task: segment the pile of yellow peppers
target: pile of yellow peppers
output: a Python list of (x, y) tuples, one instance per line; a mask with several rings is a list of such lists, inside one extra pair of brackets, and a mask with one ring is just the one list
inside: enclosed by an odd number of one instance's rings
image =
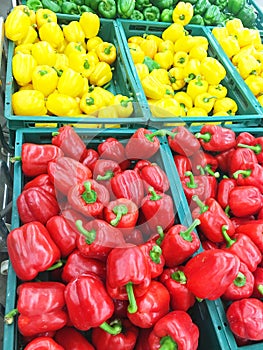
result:
[[(185, 30), (184, 26), (188, 24), (191, 19), (191, 15), (182, 23), (174, 17), (174, 22), (162, 32), (161, 37), (152, 34), (140, 36), (133, 36), (128, 38), (128, 47), (145, 94), (154, 117), (160, 118), (164, 117), (221, 116), (232, 116), (236, 114), (238, 107), (235, 101), (227, 96), (227, 88), (221, 83), (226, 75), (226, 71), (222, 64), (216, 59), (208, 56), (208, 39), (203, 36), (192, 36)], [(192, 6), (188, 2), (186, 6)], [(178, 10), (175, 7), (174, 12)]]
[(239, 73), (258, 100), (261, 106), (263, 106), (263, 45), (261, 41), (259, 30), (253, 29), (245, 28), (239, 19), (235, 18), (236, 19), (229, 20), (224, 27), (213, 28), (212, 33), (218, 41), (221, 46), (236, 68)]
[(12, 70), (13, 76), (19, 86), (18, 90), (12, 94), (12, 106), (15, 115), (28, 116), (41, 116), (45, 115), (110, 118), (127, 118), (133, 113), (133, 107), (130, 97), (119, 94), (115, 95), (103, 87), (111, 82), (113, 75), (111, 65), (116, 61), (116, 48), (112, 43), (104, 41), (98, 35), (100, 27), (100, 20), (97, 15), (87, 12), (83, 13), (78, 21), (72, 21), (65, 25), (60, 26), (55, 13), (47, 9), (40, 9), (35, 12), (29, 10), (26, 6), (22, 5), (14, 8), (5, 21), (5, 34), (7, 38), (15, 42), (15, 49), (12, 61)]

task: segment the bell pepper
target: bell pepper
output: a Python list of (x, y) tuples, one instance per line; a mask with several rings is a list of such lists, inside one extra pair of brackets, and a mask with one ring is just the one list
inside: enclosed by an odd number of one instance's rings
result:
[(231, 211), (234, 216), (241, 217), (245, 217), (251, 215), (257, 214), (257, 212), (261, 209), (262, 205), (262, 196), (260, 191), (257, 187), (253, 186), (237, 186), (232, 189), (229, 194), (229, 206)]
[[(230, 253), (220, 249), (212, 249), (210, 250), (206, 250), (192, 257), (185, 265), (184, 271), (187, 281), (187, 288), (197, 297), (203, 299), (214, 300), (220, 297), (237, 276), (240, 266), (240, 261), (238, 257)], [(213, 271), (217, 271), (215, 276)]]
[(255, 154), (251, 149), (243, 148), (235, 148), (231, 155), (231, 162), (227, 170), (228, 173), (231, 177), (236, 171), (240, 170), (243, 165), (247, 163), (257, 163), (257, 159)]
[(125, 155), (125, 149), (122, 143), (115, 138), (113, 137), (109, 137), (98, 145), (98, 151), (100, 158), (107, 159), (109, 159), (117, 162), (120, 166), (122, 170), (126, 169), (129, 165), (129, 161), (127, 159)]
[(6, 18), (4, 23), (5, 35), (9, 40), (14, 41), (22, 40), (27, 34), (28, 31), (31, 24), (30, 17), (30, 13), (29, 9), (26, 5), (23, 9), (21, 8), (16, 8), (11, 11)]
[(205, 92), (197, 95), (194, 100), (194, 105), (195, 107), (204, 109), (207, 113), (211, 112), (214, 106), (216, 99), (216, 98), (217, 97), (213, 96), (207, 92)]
[(212, 175), (212, 176), (219, 177), (219, 173), (216, 172), (216, 171), (218, 167), (218, 162), (216, 158), (212, 155), (210, 153), (199, 150), (200, 151), (195, 152), (191, 157), (191, 161), (193, 172), (193, 173), (197, 175), (200, 174), (200, 169), (204, 170), (205, 173)]
[(254, 242), (261, 252), (262, 254), (263, 250), (263, 245), (262, 230), (263, 226), (261, 221), (257, 220), (253, 220), (253, 221), (239, 225), (236, 229), (236, 233), (240, 233), (245, 234)]
[(227, 300), (231, 300), (231, 301), (245, 298), (249, 298), (252, 294), (254, 285), (254, 278), (253, 274), (249, 269), (245, 263), (241, 262), (239, 272), (237, 276), (234, 280), (226, 290), (222, 296), (222, 299)]
[(155, 324), (152, 331), (149, 336), (148, 341), (151, 349), (172, 348), (186, 350), (190, 349), (195, 350), (198, 348), (199, 330), (196, 324), (192, 322), (192, 320), (188, 313), (184, 311), (180, 310), (176, 310), (170, 312), (159, 320)]
[(243, 186), (249, 185), (253, 186), (258, 187), (261, 193), (263, 192), (263, 168), (260, 164), (252, 162), (247, 162), (244, 164), (242, 164), (238, 170), (232, 174), (235, 179), (237, 180), (237, 184)]
[(16, 81), (20, 86), (24, 86), (28, 84), (32, 81), (32, 75), (34, 70), (37, 65), (37, 63), (33, 56), (30, 54), (24, 53), (20, 53), (15, 54), (12, 59), (12, 70), (13, 76)]
[(32, 49), (32, 55), (36, 60), (38, 65), (45, 65), (54, 66), (56, 61), (56, 54), (55, 50), (48, 41), (39, 41), (35, 43), (34, 42)]
[(99, 59), (99, 60), (107, 63), (110, 64), (114, 63), (116, 59), (116, 47), (111, 43), (104, 41), (103, 43), (99, 44), (97, 48), (96, 47), (96, 52)]
[(250, 75), (245, 79), (245, 82), (248, 86), (254, 95), (255, 96), (257, 96), (263, 92), (263, 77), (260, 76)]
[(194, 58), (189, 58), (188, 62), (187, 63), (184, 67), (184, 78), (187, 83), (194, 79), (198, 76), (200, 76), (200, 72), (199, 69), (200, 65), (200, 61), (198, 59)]
[(257, 269), (253, 272), (254, 280), (254, 285), (253, 290), (252, 297), (260, 299), (262, 297), (263, 293), (263, 268), (261, 267), (257, 267)]
[(138, 245), (143, 243), (144, 241), (143, 235), (141, 231), (142, 230), (140, 230), (136, 228), (126, 236), (123, 238), (125, 238), (125, 242), (131, 244)]
[(81, 163), (72, 158), (66, 157), (62, 157), (58, 159), (49, 162), (48, 167), (48, 173), (52, 182), (57, 190), (61, 192), (66, 195), (71, 187), (86, 180), (88, 180), (92, 177), (92, 173), (90, 169), (85, 166)]
[(193, 16), (194, 10), (194, 9), (191, 3), (186, 3), (182, 1), (181, 1), (179, 2), (178, 2), (173, 11), (172, 18), (174, 23), (180, 24), (184, 26), (186, 26), (190, 21)]
[(22, 225), (22, 226), (11, 231), (7, 238), (7, 244), (10, 260), (16, 274), (21, 280), (26, 281), (32, 280), (37, 276), (39, 272), (49, 269), (60, 257), (60, 251), (53, 241), (44, 225), (35, 221)]
[(149, 103), (150, 107), (153, 117), (161, 118), (165, 117), (166, 118), (173, 117), (171, 118), (182, 116), (184, 116), (184, 109), (180, 105), (175, 99), (171, 98), (167, 98), (168, 96), (171, 97), (173, 96), (173, 93), (172, 88), (166, 90), (167, 92), (165, 96), (157, 101), (154, 101), (154, 103)]
[(118, 94), (114, 96), (110, 102), (111, 106), (112, 104), (117, 114), (118, 118), (126, 118), (130, 117), (133, 112), (133, 105), (132, 103), (133, 99), (128, 97), (121, 94)]
[(61, 346), (51, 338), (46, 336), (42, 337), (42, 336), (34, 339), (28, 343), (24, 349), (27, 350), (36, 350), (42, 348), (47, 348), (51, 350), (61, 350), (65, 349)]
[(255, 153), (257, 160), (260, 164), (263, 164), (263, 139), (262, 137), (258, 137), (254, 140), (253, 145), (249, 145), (242, 143), (238, 143), (237, 146), (239, 147), (246, 148), (251, 150)]
[(164, 8), (161, 13), (160, 18), (161, 22), (166, 22), (170, 23), (172, 22), (172, 18), (173, 10), (168, 8)]
[(226, 75), (226, 71), (224, 67), (218, 60), (210, 56), (203, 59), (200, 66), (200, 73), (209, 84), (217, 85), (218, 84), (224, 79)]
[(144, 243), (139, 245), (140, 250), (141, 249), (145, 256), (150, 266), (151, 274), (151, 278), (153, 279), (161, 275), (162, 274), (165, 263), (164, 257), (162, 254), (162, 250), (159, 245), (154, 238)]
[(195, 134), (201, 145), (204, 149), (204, 150), (208, 151), (221, 152), (230, 149), (235, 146), (235, 132), (230, 129), (225, 128), (217, 125), (205, 125), (201, 128), (200, 132)]
[[(229, 326), (234, 335), (242, 339), (247, 339), (255, 341), (262, 341), (262, 322), (261, 322), (263, 315), (263, 305), (262, 301), (255, 298), (245, 298), (234, 302), (227, 308), (226, 315)], [(249, 317), (246, 316), (249, 315)]]
[(73, 2), (69, 1), (63, 1), (61, 7), (61, 12), (68, 15), (79, 15), (79, 8), (77, 4)]
[(202, 16), (203, 15), (197, 14), (196, 15), (194, 14), (189, 23), (189, 24), (198, 25), (205, 25), (204, 20)]
[(160, 65), (155, 59), (154, 61), (151, 57), (147, 56), (144, 56), (143, 64), (145, 64), (148, 68), (149, 72), (151, 72), (162, 67)]
[(236, 17), (240, 19), (245, 27), (247, 28), (251, 28), (255, 27), (257, 16), (257, 14), (253, 6), (249, 4), (245, 4), (245, 6), (237, 13)]
[(152, 6), (151, 5), (149, 0), (137, 0), (135, 6), (136, 9), (140, 11), (141, 11), (146, 7)]
[(128, 43), (129, 51), (131, 55), (132, 59), (134, 63), (135, 64), (139, 63), (143, 63), (145, 55), (144, 51), (142, 49), (137, 43), (129, 42)]
[(173, 157), (175, 165), (176, 165), (177, 170), (180, 177), (180, 178), (184, 178), (187, 171), (191, 171), (192, 168), (190, 160), (187, 156), (179, 155), (175, 154)]
[(169, 40), (175, 43), (180, 37), (185, 36), (184, 26), (180, 23), (173, 23), (167, 27), (162, 33), (162, 39), (165, 40)]
[(45, 103), (45, 97), (43, 93), (39, 91), (35, 90), (20, 90), (12, 94), (12, 107), (15, 115), (28, 116), (42, 116), (47, 114), (47, 109)]
[(58, 23), (52, 22), (46, 22), (40, 27), (38, 32), (39, 36), (39, 37), (42, 41), (46, 41), (50, 43), (53, 48), (58, 49), (63, 42), (64, 40), (64, 36), (63, 32), (61, 28)]
[[(54, 115), (59, 116), (72, 116), (81, 114), (81, 111), (79, 106), (79, 102), (73, 97), (66, 94), (61, 93), (54, 91), (54, 93), (51, 93), (47, 98), (46, 102), (46, 106), (49, 112)], [(83, 79), (83, 85), (84, 83), (84, 78), (80, 78)], [(81, 89), (79, 91), (83, 92), (81, 90)]]
[(96, 64), (91, 60), (89, 55), (87, 54), (77, 52), (73, 52), (68, 55), (68, 66), (74, 70), (78, 73), (79, 73), (84, 77), (89, 78)]
[(256, 74), (258, 74), (260, 71), (260, 64), (254, 56), (250, 55), (242, 55), (238, 60), (238, 61), (237, 65), (238, 71), (243, 79), (247, 79), (249, 75)]
[(207, 0), (198, 0), (194, 5), (194, 13), (195, 15), (199, 15), (203, 16), (207, 10), (211, 5), (211, 3)]
[(63, 72), (57, 83), (57, 88), (59, 93), (67, 95), (71, 97), (75, 97), (79, 96), (82, 92), (84, 84), (83, 76), (69, 67), (63, 71)]
[(100, 62), (96, 64), (94, 69), (89, 78), (89, 80), (92, 85), (101, 86), (102, 86), (110, 82), (113, 76), (112, 72), (111, 67), (108, 63), (104, 62)]
[(108, 190), (111, 195), (111, 190), (110, 179), (115, 175), (121, 172), (121, 169), (117, 162), (107, 159), (98, 159), (95, 163), (93, 169), (93, 179), (94, 179), (105, 186)]
[(98, 14), (105, 18), (112, 19), (116, 18), (117, 8), (115, 0), (105, 0), (99, 2), (97, 12), (98, 10)]
[(156, 78), (150, 75), (148, 75), (141, 81), (144, 92), (147, 98), (155, 99), (158, 100), (160, 99), (165, 95), (166, 91), (166, 86), (163, 84)]
[(99, 109), (105, 106), (103, 98), (101, 94), (97, 94), (93, 89), (93, 91), (84, 93), (81, 98), (80, 103), (80, 108), (85, 114), (90, 115), (95, 115), (97, 114)]
[(84, 32), (86, 40), (87, 39), (92, 38), (97, 36), (98, 33), (100, 28), (100, 19), (97, 14), (95, 14), (91, 12), (83, 12), (80, 17), (79, 22)]
[(47, 65), (39, 65), (37, 66), (36, 66), (32, 73), (32, 80), (33, 88), (43, 93), (45, 97), (46, 97), (52, 93), (57, 88), (58, 80), (59, 79), (55, 70), (49, 66)]
[(57, 17), (56, 13), (47, 8), (46, 9), (42, 8), (44, 9), (38, 9), (36, 12), (36, 23), (38, 28), (40, 28), (43, 24), (47, 22), (52, 22), (50, 21), (57, 23)]
[(35, 177), (24, 185), (23, 190), (26, 190), (33, 187), (38, 187), (53, 195), (55, 197), (56, 195), (54, 186), (50, 180), (48, 174), (41, 174)]
[(148, 190), (149, 186), (152, 186), (156, 191), (167, 192), (170, 186), (168, 177), (164, 171), (158, 164), (154, 163), (150, 163), (142, 167), (139, 171), (140, 176), (143, 180), (144, 181), (145, 189)]
[(188, 129), (183, 126), (179, 126), (173, 129), (172, 130), (172, 134), (168, 135), (168, 143), (171, 149), (175, 152), (181, 155), (187, 156), (188, 157), (190, 156), (200, 149), (200, 143), (195, 141), (197, 141), (194, 136)]
[(132, 20), (141, 21), (139, 20), (144, 20), (144, 16), (142, 12), (136, 9), (135, 9), (131, 15), (130, 18)]
[(28, 0), (26, 1), (26, 5), (30, 10), (34, 10), (36, 12), (38, 9), (43, 8), (42, 2), (39, 0)]
[(130, 314), (135, 313), (138, 309), (136, 302), (136, 298), (140, 297), (147, 292), (150, 286), (151, 280), (150, 268), (143, 252), (136, 246), (127, 245), (121, 248), (113, 248), (109, 254), (107, 260), (107, 266), (106, 264), (107, 272), (106, 286), (109, 294), (112, 298), (124, 300), (129, 300), (128, 311)]
[(232, 189), (237, 185), (236, 182), (236, 180), (231, 178), (223, 178), (219, 183), (218, 185), (218, 189), (216, 199), (223, 209), (227, 209), (226, 208), (228, 205), (229, 194)]
[(55, 0), (51, 1), (53, 0), (42, 0), (42, 4), (44, 9), (47, 9), (53, 12), (58, 13), (62, 11), (61, 5), (61, 1), (59, 4), (59, 2)]
[(162, 1), (156, 0), (152, 0), (151, 3), (155, 6), (156, 6), (161, 10), (169, 8), (173, 6), (173, 1), (171, 0), (160, 0)]
[(159, 8), (155, 6), (150, 6), (152, 7), (146, 7), (143, 11), (143, 13), (145, 20), (150, 21), (159, 21), (160, 17), (160, 12)]
[(133, 12), (135, 8), (135, 1), (133, 0), (117, 0), (117, 11), (118, 15), (122, 18), (130, 18), (130, 17)]
[(228, 11), (234, 15), (236, 15), (244, 8), (246, 1), (244, 0), (229, 0), (227, 6)]
[(136, 63), (135, 66), (139, 79), (139, 80), (143, 80), (149, 73), (149, 71), (148, 66), (142, 63)]
[(172, 310), (177, 310), (188, 311), (188, 309), (194, 305), (196, 300), (194, 295), (188, 290), (186, 283), (186, 277), (184, 273), (184, 266), (179, 266), (172, 268), (165, 268), (159, 279), (161, 283), (163, 283), (168, 290), (170, 295), (170, 306)]
[(209, 240), (213, 242), (218, 243), (224, 242), (224, 238), (222, 234), (222, 226), (227, 226), (228, 235), (232, 237), (235, 233), (235, 229), (233, 224), (220, 205), (214, 198), (207, 198), (204, 203), (196, 196), (194, 196), (193, 199), (198, 206), (192, 213), (193, 218), (198, 218), (200, 221), (199, 229)]
[(130, 321), (135, 325), (142, 328), (149, 328), (153, 326), (159, 320), (169, 312), (170, 302), (170, 296), (168, 291), (166, 287), (161, 283), (157, 281), (152, 280), (150, 285), (147, 291), (141, 296), (136, 299), (138, 310), (134, 313), (130, 313), (128, 309), (127, 315)]
[(220, 24), (220, 14), (221, 14), (220, 10), (218, 6), (214, 4), (211, 4), (206, 10), (204, 14), (204, 21), (205, 25), (215, 26), (219, 24)]
[[(208, 88), (207, 92), (214, 96), (218, 99), (224, 99), (222, 98), (226, 97), (227, 93), (228, 92), (226, 87), (221, 84), (217, 84), (219, 85), (209, 85)], [(217, 100), (216, 101), (217, 103)]]
[[(58, 214), (60, 210), (56, 197), (52, 194), (46, 191), (42, 188), (35, 187), (31, 187), (26, 190), (23, 190), (21, 194), (17, 198), (16, 202), (19, 215), (20, 219), (24, 224), (34, 221), (38, 221), (44, 224), (53, 216)], [(38, 206), (40, 202), (41, 206)]]
[(181, 51), (176, 51), (176, 53), (174, 55), (174, 61), (173, 63), (174, 67), (185, 67), (188, 62), (189, 58), (189, 56), (187, 52)]
[(83, 335), (74, 328), (72, 327), (67, 326), (58, 330), (55, 335), (54, 339), (58, 344), (62, 346), (64, 350), (79, 350), (83, 349), (88, 350), (94, 350), (94, 348), (91, 344), (85, 337), (84, 335)]
[(121, 173), (115, 175), (111, 180), (111, 185), (113, 194), (118, 198), (126, 198), (132, 201), (139, 207), (144, 196), (144, 187), (142, 179), (140, 177), (136, 171), (131, 169), (127, 169), (129, 170), (125, 170)]

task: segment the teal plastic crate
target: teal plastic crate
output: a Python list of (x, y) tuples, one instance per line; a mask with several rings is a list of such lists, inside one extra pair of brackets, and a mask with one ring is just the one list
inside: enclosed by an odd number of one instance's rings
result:
[[(256, 22), (256, 28), (260, 30), (262, 30), (263, 28), (263, 12), (262, 7), (263, 9), (263, 5), (261, 1), (262, 0), (256, 0), (258, 1), (252, 0), (247, 0), (247, 3), (250, 5), (252, 5), (257, 15)], [(259, 3), (261, 3), (261, 7), (260, 8)]]
[[(30, 127), (35, 127), (36, 123), (57, 123), (58, 127), (65, 124), (72, 124), (76, 123), (85, 124), (99, 124), (103, 125), (107, 124), (120, 124), (121, 126), (128, 127), (140, 123), (147, 123), (147, 106), (143, 106), (143, 97), (140, 91), (138, 91), (136, 82), (132, 74), (125, 54), (122, 50), (122, 46), (120, 42), (121, 38), (115, 21), (105, 19), (101, 19), (100, 22), (101, 23), (100, 30), (98, 34), (103, 40), (113, 43), (117, 50), (117, 58), (114, 64), (113, 77), (108, 90), (115, 94), (122, 94), (133, 98), (134, 113), (128, 118), (95, 118), (87, 117), (83, 118), (56, 116), (24, 116), (14, 115), (11, 101), (12, 95), (17, 89), (17, 86), (12, 74), (12, 59), (14, 52), (15, 45), (12, 41), (8, 40), (8, 54), (6, 78), (5, 97), (5, 106), (4, 115), (7, 121), (7, 125), (12, 132), (19, 128)], [(71, 20), (67, 15), (61, 15), (58, 21), (61, 24), (69, 23)]]
[[(189, 312), (192, 318), (199, 328), (200, 332), (199, 350), (213, 349), (214, 350), (227, 349), (225, 335), (222, 329), (217, 313), (209, 313), (209, 305), (215, 302), (203, 303), (196, 302)], [(163, 137), (159, 139), (161, 144), (159, 152), (150, 159), (159, 164), (167, 174), (170, 182), (170, 194), (174, 200), (175, 210), (177, 214), (176, 222), (180, 222), (185, 225), (189, 225), (192, 221), (188, 206), (184, 199), (184, 194), (179, 180), (176, 174), (176, 169), (171, 166), (173, 162), (172, 155), (166, 139)], [(120, 129), (116, 130), (106, 129), (97, 130), (81, 129), (77, 131), (88, 147), (97, 147), (98, 143), (110, 136), (112, 136), (113, 131), (116, 138), (125, 144), (135, 130)], [(52, 133), (58, 129), (49, 128), (51, 129), (44, 128), (34, 129), (32, 128), (18, 129), (16, 133), (15, 151), (15, 155), (21, 154), (22, 143), (29, 142), (40, 144), (50, 143)], [(12, 229), (19, 227), (20, 223), (16, 205), (16, 200), (21, 192), (24, 185), (24, 179), (21, 167), (21, 162), (14, 163), (14, 183), (12, 217)], [(19, 350), (21, 345), (16, 323), (4, 326), (3, 350)], [(9, 265), (6, 293), (6, 312), (8, 312), (16, 306), (16, 289), (19, 282), (16, 277), (14, 270)], [(200, 247), (199, 251), (203, 250)]]
[[(223, 79), (222, 84), (228, 88), (228, 97), (233, 98), (236, 102), (238, 106), (238, 113), (236, 116), (218, 117), (185, 117), (171, 118), (171, 117), (156, 118), (150, 115), (149, 119), (152, 126), (160, 125), (159, 126), (169, 123), (177, 123), (182, 121), (189, 126), (197, 122), (205, 123), (211, 121), (220, 123), (223, 125), (228, 121), (230, 121), (241, 126), (256, 126), (261, 125), (263, 116), (262, 110), (256, 101), (251, 101), (249, 95), (250, 91), (244, 82), (237, 80), (232, 68), (228, 61), (225, 59), (223, 51), (215, 42), (212, 38), (210, 31), (206, 28), (202, 26), (197, 26), (189, 25), (185, 27), (192, 36), (203, 36), (207, 38), (209, 43), (208, 51), (208, 55), (215, 58), (222, 63), (225, 68), (227, 73), (225, 78)], [(118, 19), (117, 22), (122, 39), (122, 43), (127, 56), (127, 60), (129, 61), (131, 70), (138, 84), (138, 88), (144, 97), (144, 105), (148, 104), (147, 100), (131, 57), (127, 43), (127, 39), (132, 36), (138, 35), (141, 36), (146, 33), (156, 35), (160, 37), (162, 33), (169, 25), (168, 23), (163, 23), (139, 21), (122, 20)]]

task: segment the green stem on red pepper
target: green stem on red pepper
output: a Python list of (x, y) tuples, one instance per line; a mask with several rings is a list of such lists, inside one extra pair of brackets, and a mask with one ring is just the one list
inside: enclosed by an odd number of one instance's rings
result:
[(159, 236), (160, 237), (156, 240), (156, 244), (161, 245), (161, 244), (163, 240), (165, 235), (161, 226), (157, 226), (157, 232)]
[(225, 211), (225, 214), (229, 217), (230, 217), (230, 213), (229, 215), (230, 210), (230, 206), (228, 205), (227, 205), (224, 211)]
[(249, 170), (237, 170), (237, 171), (233, 173), (233, 177), (236, 179), (237, 179), (239, 174), (242, 175), (243, 178), (249, 177), (251, 174), (252, 170), (248, 169)]
[(187, 280), (187, 279), (183, 271), (179, 270), (176, 271), (171, 274), (171, 278), (176, 281), (182, 284), (186, 284)]
[(232, 246), (236, 241), (235, 239), (231, 239), (229, 235), (227, 233), (228, 227), (227, 225), (223, 225), (222, 228), (222, 233), (224, 238), (226, 242), (226, 245), (228, 248)]
[(117, 321), (113, 322), (112, 321), (109, 325), (107, 322), (103, 322), (99, 327), (108, 333), (112, 335), (116, 335), (122, 332), (122, 327), (120, 321), (115, 320)]
[(148, 140), (152, 142), (155, 141), (152, 139), (156, 136), (165, 136), (167, 132), (166, 130), (158, 130), (149, 134), (145, 134), (145, 136)]
[(15, 317), (18, 313), (18, 309), (16, 308), (12, 310), (4, 316), (4, 319), (5, 323), (9, 325), (13, 323), (14, 319), (14, 315)]
[(189, 177), (189, 182), (187, 182), (185, 183), (188, 188), (197, 188), (198, 186), (195, 181), (194, 178), (194, 176), (192, 172), (191, 171), (187, 171), (186, 173), (185, 171), (185, 176), (188, 177)]
[(87, 231), (83, 226), (83, 224), (81, 220), (77, 220), (75, 223), (76, 226), (79, 232), (85, 236), (86, 240), (85, 240), (87, 244), (92, 244), (94, 241), (96, 237), (96, 232), (93, 228), (91, 231)]
[(169, 336), (164, 336), (166, 337), (161, 338), (160, 343), (161, 346), (160, 346), (159, 350), (177, 350), (178, 348), (178, 346), (173, 339)]
[(58, 261), (46, 270), (48, 271), (52, 271), (61, 267), (62, 265), (63, 267), (63, 263), (62, 260), (60, 260)]
[(196, 202), (196, 203), (200, 209), (200, 214), (205, 212), (210, 208), (202, 202), (197, 195), (193, 195), (195, 196), (192, 196), (192, 200)]
[(91, 183), (87, 181), (83, 183), (85, 190), (82, 194), (82, 199), (88, 204), (95, 203), (97, 199), (97, 193), (93, 190), (91, 188)]
[(263, 285), (261, 285), (263, 284), (259, 285), (258, 284), (257, 289), (259, 292), (260, 293), (263, 295)]
[(149, 194), (151, 194), (150, 200), (154, 201), (158, 200), (162, 198), (162, 196), (157, 194), (154, 189), (153, 187), (149, 187), (148, 190)]
[(157, 264), (159, 264), (161, 261), (160, 256), (161, 258), (162, 252), (162, 250), (160, 246), (158, 245), (154, 245), (150, 251), (149, 253), (151, 260)]
[(117, 226), (123, 215), (126, 215), (128, 213), (128, 209), (126, 205), (120, 204), (115, 206), (112, 211), (116, 216), (116, 218), (111, 220), (110, 224), (113, 226)]
[(137, 306), (136, 300), (134, 295), (133, 286), (132, 282), (128, 282), (126, 285), (126, 289), (128, 297), (129, 303), (128, 307), (127, 309), (129, 313), (133, 313), (137, 312), (138, 307)]
[(211, 134), (207, 132), (208, 133), (201, 134), (203, 133), (196, 133), (195, 136), (196, 138), (201, 139), (205, 142), (209, 142), (210, 141), (212, 136)]
[(208, 173), (210, 175), (216, 177), (214, 178), (218, 178), (220, 177), (220, 173), (219, 172), (215, 172), (212, 170), (210, 165), (206, 165), (204, 168), (204, 171)]
[(198, 219), (195, 219), (192, 223), (187, 229), (188, 230), (182, 231), (180, 232), (180, 236), (185, 240), (189, 242), (192, 242), (193, 238), (191, 234), (191, 232), (202, 222)]
[(240, 143), (236, 146), (243, 148), (252, 149), (250, 150), (254, 151), (255, 154), (260, 154), (262, 152), (262, 148), (261, 145), (258, 144), (253, 146), (252, 145), (248, 145)]
[(109, 170), (107, 171), (106, 171), (104, 175), (98, 175), (96, 179), (96, 180), (101, 181), (105, 180), (109, 180), (114, 176), (114, 172)]
[(235, 286), (239, 287), (243, 287), (246, 283), (246, 276), (241, 272), (239, 272), (237, 276), (233, 282)]

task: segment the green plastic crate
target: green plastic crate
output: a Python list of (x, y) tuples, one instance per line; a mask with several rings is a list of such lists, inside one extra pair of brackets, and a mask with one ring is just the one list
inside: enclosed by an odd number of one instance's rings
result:
[[(214, 350), (227, 349), (225, 337), (217, 313), (209, 313), (209, 305), (215, 302), (203, 303), (196, 303), (189, 311), (194, 322), (198, 325), (200, 332), (200, 341), (199, 350), (213, 349)], [(166, 138), (160, 138), (161, 145), (159, 152), (150, 159), (157, 162), (166, 172), (170, 181), (170, 194), (173, 198), (177, 215), (177, 221), (185, 225), (189, 225), (192, 221), (187, 204), (184, 200), (184, 194), (180, 182), (176, 176), (171, 165), (173, 161), (171, 152), (167, 142)], [(98, 130), (80, 129), (78, 133), (89, 147), (97, 147), (98, 143), (110, 136), (114, 133), (116, 138), (125, 144), (135, 130), (119, 129), (120, 130), (102, 129)], [(16, 130), (15, 155), (21, 154), (22, 144), (26, 142), (39, 143), (37, 144), (50, 143), (51, 137), (51, 133), (58, 130), (42, 128), (37, 129), (30, 128)], [(24, 179), (21, 167), (21, 162), (14, 163), (14, 181), (12, 217), (12, 229), (19, 227), (20, 223), (16, 205), (16, 200), (22, 190), (24, 183)], [(13, 325), (4, 325), (3, 350), (19, 350), (20, 344), (19, 335), (16, 322)], [(16, 289), (18, 282), (14, 270), (9, 265), (6, 293), (6, 312), (8, 312), (16, 306)], [(200, 247), (199, 251), (203, 250)]]
[[(249, 95), (250, 91), (244, 82), (237, 80), (232, 68), (225, 58), (222, 49), (215, 42), (212, 38), (210, 31), (204, 27), (189, 25), (185, 27), (191, 35), (195, 36), (199, 35), (204, 36), (208, 39), (209, 44), (208, 51), (208, 55), (215, 58), (222, 63), (226, 70), (227, 74), (221, 83), (228, 88), (228, 97), (233, 98), (236, 102), (238, 106), (238, 113), (236, 116), (218, 117), (197, 117), (157, 118), (150, 115), (149, 119), (152, 126), (163, 125), (167, 123), (176, 123), (183, 121), (189, 126), (197, 122), (205, 123), (210, 121), (219, 122), (223, 125), (228, 121), (230, 121), (241, 126), (256, 126), (261, 125), (263, 115), (262, 110), (256, 102), (251, 102)], [(129, 61), (131, 70), (138, 84), (138, 88), (144, 97), (144, 105), (148, 105), (148, 103), (131, 57), (127, 43), (129, 37), (137, 35), (142, 36), (144, 33), (156, 35), (160, 37), (162, 33), (170, 24), (164, 23), (122, 20), (118, 19), (117, 22), (122, 39), (123, 46), (127, 56), (127, 60)]]
[(261, 6), (262, 4), (262, 3), (261, 0), (256, 0), (258, 1), (252, 0), (247, 0), (247, 2), (248, 4), (253, 6), (254, 9), (257, 14), (256, 23), (256, 28), (260, 30), (262, 30), (263, 28), (263, 13), (262, 6), (260, 8), (259, 4), (257, 4), (261, 2)]
[[(138, 91), (136, 82), (131, 73), (129, 65), (125, 54), (121, 49), (122, 45), (120, 43), (121, 38), (116, 24), (114, 20), (100, 19), (101, 25), (98, 35), (105, 41), (112, 42), (115, 46), (117, 50), (117, 58), (114, 64), (113, 77), (110, 86), (108, 90), (115, 94), (122, 94), (133, 98), (134, 113), (128, 118), (80, 118), (57, 116), (24, 116), (14, 115), (11, 101), (12, 95), (17, 89), (17, 87), (12, 74), (12, 59), (15, 46), (13, 42), (9, 40), (8, 43), (8, 55), (6, 79), (5, 98), (5, 109), (4, 114), (7, 121), (7, 125), (11, 131), (26, 127), (35, 127), (35, 123), (57, 123), (58, 127), (64, 124), (84, 123), (87, 124), (99, 124), (103, 125), (107, 124), (119, 124), (123, 126), (129, 127), (138, 123), (147, 122), (147, 107), (143, 106), (143, 98), (140, 91)], [(58, 21), (61, 24), (69, 23), (70, 21), (66, 15), (61, 15)]]

